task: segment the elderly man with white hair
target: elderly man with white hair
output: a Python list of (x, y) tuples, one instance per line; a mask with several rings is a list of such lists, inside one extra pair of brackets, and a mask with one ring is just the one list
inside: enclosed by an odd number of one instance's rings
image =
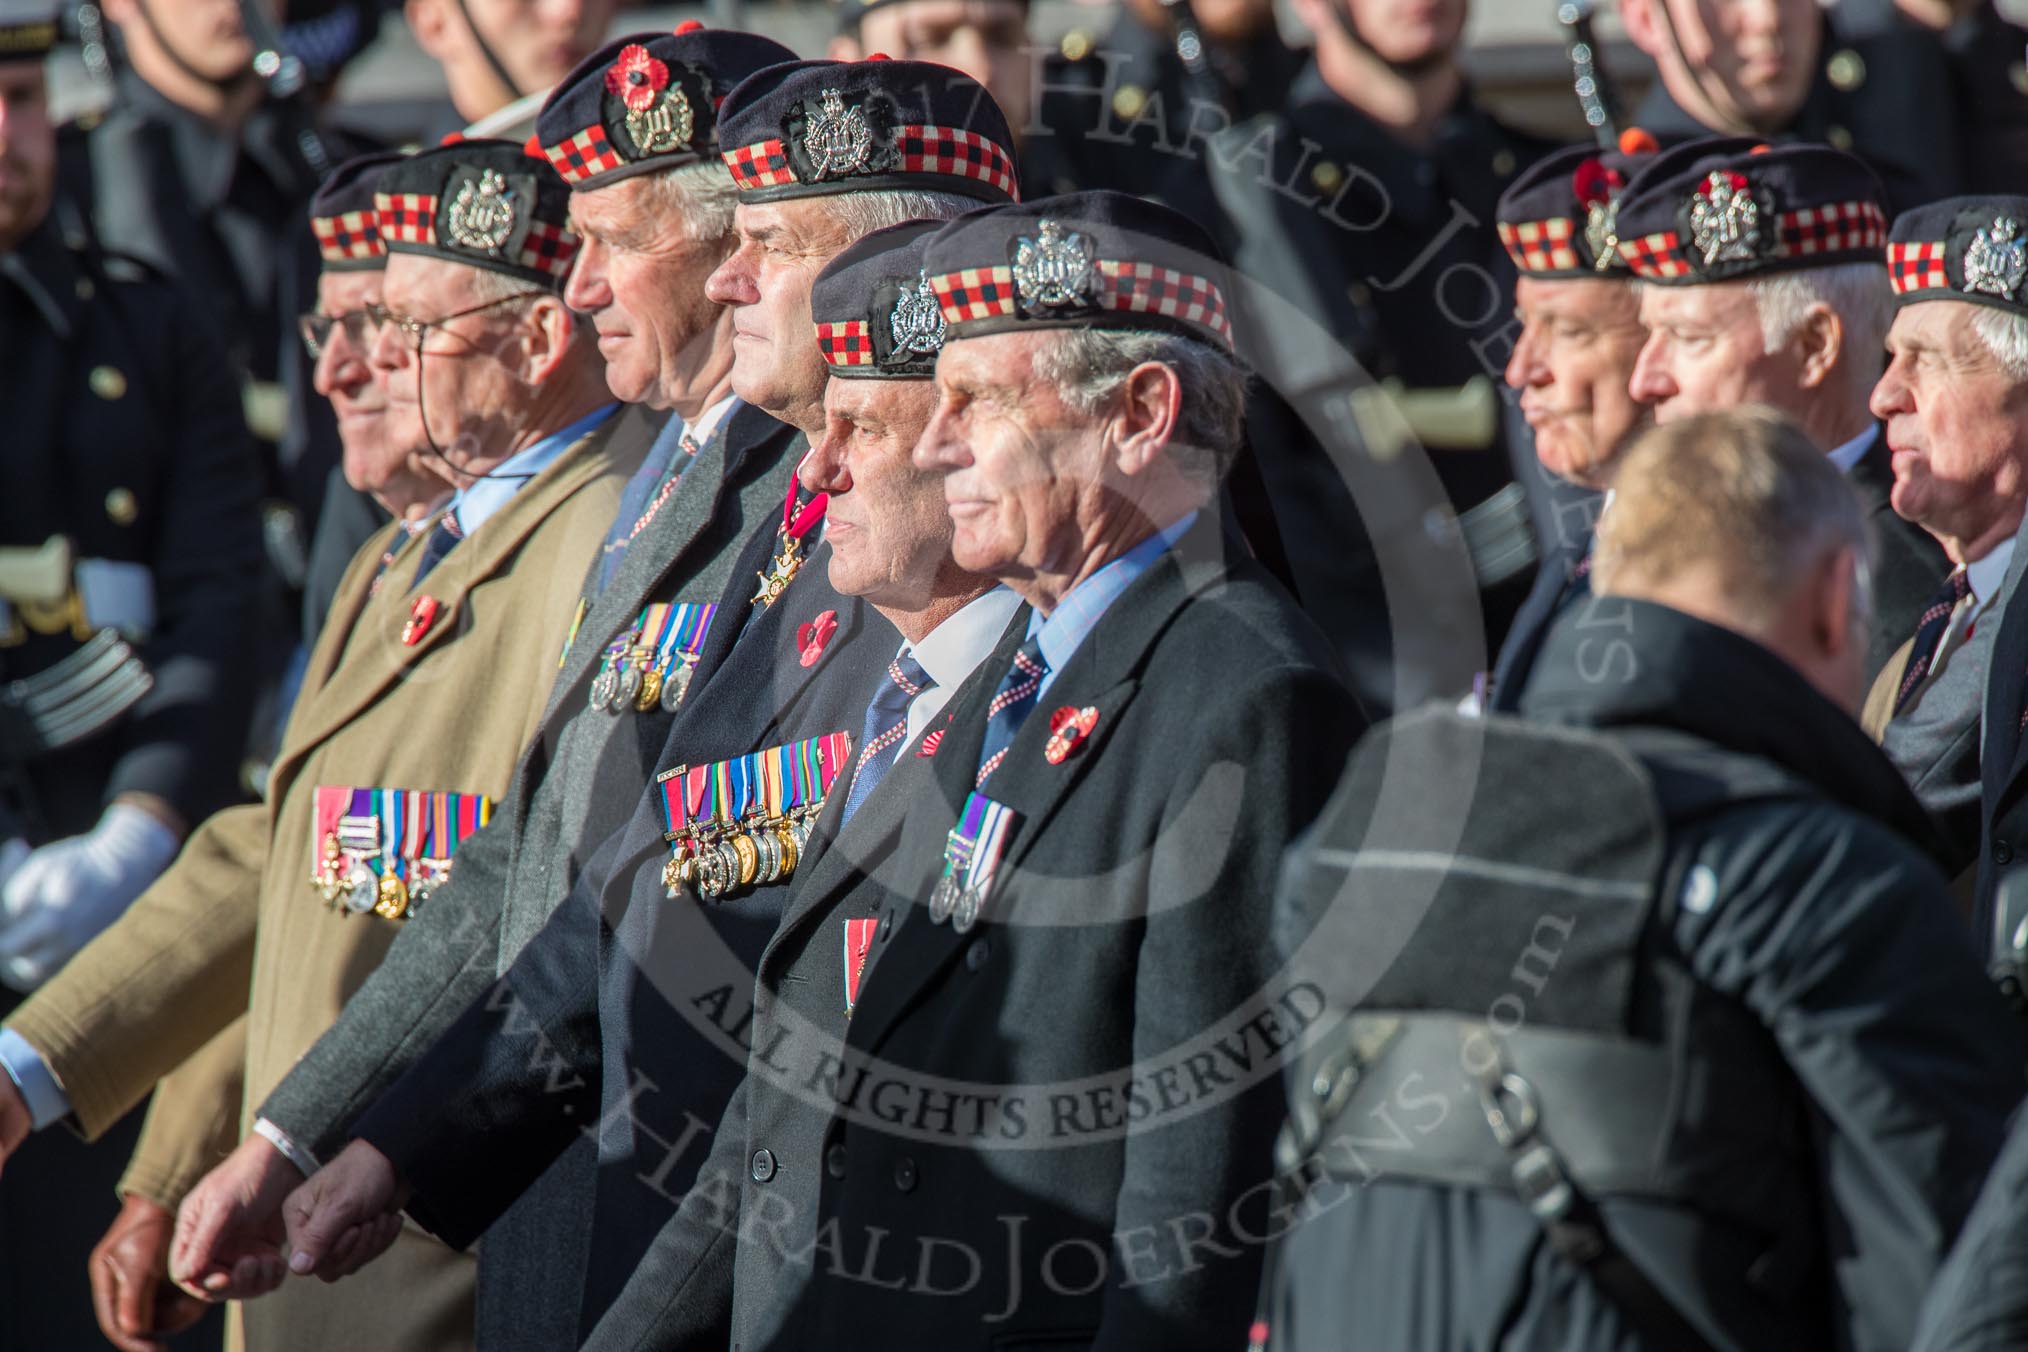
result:
[(1632, 375), (1630, 391), (1663, 425), (1700, 413), (1759, 403), (1787, 412), (1838, 465), (1864, 500), (1880, 542), (1873, 575), (1875, 627), (1866, 668), (1870, 680), (1909, 636), (1949, 568), (1935, 540), (1889, 505), (1893, 477), (1888, 448), (1866, 404), (1876, 378), (1892, 299), (1881, 252), (1887, 238), (1884, 195), (1873, 173), (1854, 157), (1821, 145), (1764, 146), (1744, 138), (1715, 138), (1675, 148), (1654, 159), (1627, 187), (1614, 222), (1618, 250), (1642, 285), (1640, 319), (1650, 332)]

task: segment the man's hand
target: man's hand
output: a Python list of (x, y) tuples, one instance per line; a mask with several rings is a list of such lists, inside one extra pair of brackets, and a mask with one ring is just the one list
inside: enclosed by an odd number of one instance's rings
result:
[(205, 1300), (248, 1299), (273, 1291), (286, 1276), (282, 1207), (290, 1192), (304, 1182), (302, 1173), (263, 1136), (251, 1134), (186, 1196), (178, 1212), (170, 1264), (171, 1276), (186, 1291)]
[(119, 1215), (93, 1251), (88, 1264), (95, 1313), (102, 1332), (122, 1352), (163, 1352), (162, 1338), (188, 1328), (202, 1316), (206, 1306), (166, 1281), (173, 1216), (168, 1210), (139, 1196), (127, 1195)]
[(282, 1209), (291, 1251), (290, 1269), (299, 1276), (313, 1273), (329, 1283), (346, 1276), (384, 1252), (401, 1232), (401, 1213), (409, 1192), (386, 1157), (364, 1140), (355, 1140), (335, 1159), (289, 1196)]
[(4, 1070), (0, 1070), (0, 1169), (4, 1169), (5, 1162), (26, 1140), (32, 1129), (32, 1118), (27, 1104), (18, 1087)]

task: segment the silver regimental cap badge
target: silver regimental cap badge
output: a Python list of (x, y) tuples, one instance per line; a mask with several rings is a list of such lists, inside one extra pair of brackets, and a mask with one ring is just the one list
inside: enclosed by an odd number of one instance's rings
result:
[(1735, 184), (1735, 176), (1721, 170), (1708, 175), (1692, 202), (1690, 220), (1693, 246), (1702, 254), (1705, 267), (1728, 261), (1751, 261), (1760, 255), (1762, 244), (1761, 211), (1742, 175)]
[(1097, 282), (1095, 247), (1089, 236), (1074, 230), (1065, 232), (1058, 222), (1045, 218), (1040, 221), (1040, 239), (1019, 238), (1012, 272), (1019, 298), (1026, 305), (1056, 308), (1095, 303)]
[(1594, 271), (1607, 271), (1617, 259), (1616, 215), (1618, 203), (1616, 198), (1586, 204), (1587, 217), (1584, 229), (1585, 239), (1594, 259)]
[(821, 112), (808, 123), (802, 149), (812, 166), (814, 181), (862, 172), (868, 163), (873, 147), (873, 134), (859, 106), (846, 107), (838, 90), (825, 90), (820, 95)]
[(945, 319), (924, 272), (914, 288), (904, 283), (890, 317), (893, 351), (897, 357), (932, 355), (940, 350), (945, 336)]
[(688, 145), (694, 128), (694, 115), (689, 101), (682, 88), (671, 85), (645, 110), (628, 109), (624, 117), (625, 127), (642, 155), (664, 154)]
[(2021, 238), (2021, 224), (2011, 217), (2001, 216), (1975, 233), (1966, 250), (1964, 258), (1964, 290), (1992, 295), (2005, 299), (2014, 299), (2028, 271), (2028, 243)]
[(498, 255), (512, 236), (516, 221), (515, 195), (500, 172), (486, 168), (475, 178), (468, 178), (458, 190), (447, 212), (447, 228), (453, 242), (463, 248)]

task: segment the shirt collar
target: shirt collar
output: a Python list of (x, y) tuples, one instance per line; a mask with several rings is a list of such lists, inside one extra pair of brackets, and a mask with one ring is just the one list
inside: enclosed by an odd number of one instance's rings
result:
[(463, 535), (470, 536), (524, 486), (561, 456), (570, 446), (606, 421), (619, 406), (609, 402), (568, 426), (545, 437), (507, 458), (484, 476), (455, 492), (450, 508)]
[(1850, 474), (1870, 448), (1879, 431), (1879, 424), (1870, 421), (1859, 435), (1830, 451), (1829, 457), (1843, 473)]
[(940, 689), (955, 691), (971, 674), (975, 668), (989, 656), (1022, 600), (1006, 586), (998, 586), (969, 602), (916, 644), (902, 644), (901, 653), (912, 656)]
[(1194, 510), (1164, 529), (1157, 531), (1071, 588), (1047, 618), (1038, 610), (1032, 614), (1027, 635), (1037, 640), (1051, 676), (1060, 671), (1114, 602), (1195, 523), (1198, 513)]
[(729, 394), (702, 411), (694, 423), (685, 423), (678, 414), (676, 420), (682, 429), (677, 436), (690, 436), (701, 448), (738, 403), (738, 395)]
[(1997, 593), (2005, 579), (2016, 544), (2016, 537), (2008, 537), (1980, 559), (1967, 564), (1966, 572), (1971, 594), (1976, 604), (1982, 604)]

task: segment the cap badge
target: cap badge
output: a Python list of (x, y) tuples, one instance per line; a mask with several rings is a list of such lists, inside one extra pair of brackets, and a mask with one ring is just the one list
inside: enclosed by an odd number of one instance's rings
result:
[(1025, 305), (1058, 308), (1096, 303), (1096, 249), (1089, 235), (1073, 230), (1065, 232), (1058, 222), (1045, 218), (1040, 221), (1040, 239), (1019, 238), (1012, 272), (1019, 298)]
[(933, 355), (941, 349), (945, 335), (945, 319), (925, 274), (919, 274), (919, 285), (912, 287), (903, 283), (890, 319), (894, 353), (901, 355)]
[(1744, 175), (1721, 170), (1710, 173), (1697, 191), (1690, 207), (1690, 223), (1693, 246), (1702, 254), (1705, 268), (1721, 262), (1752, 261), (1762, 252), (1761, 210)]
[(1583, 162), (1573, 177), (1573, 191), (1586, 210), (1584, 237), (1594, 259), (1594, 270), (1604, 272), (1617, 260), (1616, 218), (1619, 194), (1626, 184), (1622, 175), (1594, 158)]
[(2028, 272), (2028, 243), (2022, 240), (2020, 223), (2010, 217), (2000, 216), (1976, 232), (1967, 247), (1964, 258), (1964, 290), (2013, 299)]
[(446, 226), (453, 242), (466, 249), (498, 255), (513, 234), (516, 221), (514, 193), (509, 189), (503, 174), (487, 168), (475, 178), (467, 178), (459, 188), (448, 210)]
[(846, 107), (838, 90), (824, 90), (820, 95), (821, 112), (809, 122), (802, 149), (811, 164), (813, 182), (858, 173), (867, 166), (874, 146), (873, 132), (859, 106)]
[(627, 132), (643, 155), (667, 153), (688, 144), (695, 120), (688, 99), (680, 87), (671, 89), (669, 67), (638, 43), (624, 47), (605, 75), (605, 88), (623, 102), (626, 108), (624, 120)]

